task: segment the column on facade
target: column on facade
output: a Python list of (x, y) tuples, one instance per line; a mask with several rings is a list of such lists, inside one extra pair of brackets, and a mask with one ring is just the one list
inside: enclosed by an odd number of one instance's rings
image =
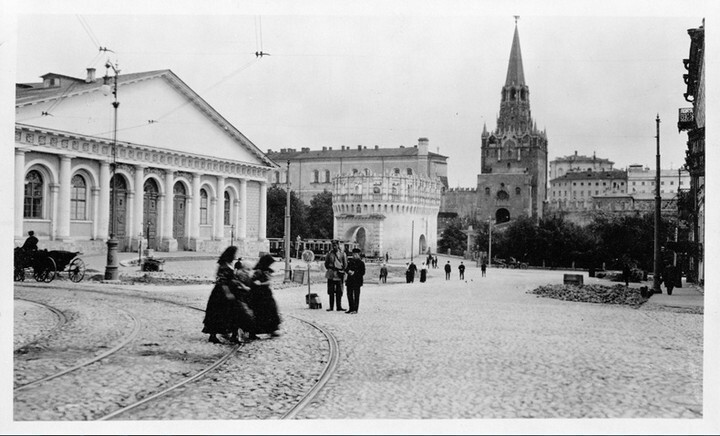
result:
[[(99, 212), (100, 187), (93, 187), (90, 189), (91, 195), (92, 212), (91, 216), (97, 217)], [(91, 233), (91, 239), (95, 240), (98, 239), (99, 229), (99, 223), (97, 219), (93, 219), (93, 223)]]
[(259, 212), (258, 235), (258, 240), (266, 240), (267, 212), (267, 183), (263, 180), (260, 184)]
[(225, 176), (217, 176), (216, 198), (217, 198), (215, 210), (215, 220), (213, 229), (214, 231), (214, 239), (218, 240), (222, 240), (224, 236), (224, 202), (225, 180)]
[(24, 199), (25, 165), (25, 151), (16, 149), (15, 152), (15, 200), (14, 205), (15, 209), (14, 220), (15, 224), (14, 229), (14, 235), (15, 239), (22, 239), (24, 236), (24, 230), (23, 226), (24, 220)]
[(139, 165), (135, 165), (134, 182), (133, 181), (135, 194), (133, 204), (134, 202), (133, 213), (131, 223), (130, 235), (134, 238), (136, 237), (141, 240), (145, 237), (144, 233), (145, 223), (143, 222), (144, 218), (144, 178), (145, 166)]
[(201, 177), (199, 173), (193, 173), (192, 182), (192, 190), (190, 200), (191, 202), (188, 207), (190, 211), (190, 229), (188, 235), (191, 240), (196, 240), (199, 238), (200, 220), (200, 201)]
[(99, 199), (98, 203), (97, 214), (95, 218), (98, 224), (98, 229), (97, 238), (103, 240), (108, 239), (109, 225), (110, 201), (110, 171), (108, 162), (104, 161), (100, 163), (99, 189)]
[(168, 240), (172, 239), (173, 219), (173, 202), (174, 198), (173, 191), (173, 187), (174, 175), (172, 170), (169, 169), (165, 171), (164, 188), (165, 198), (164, 198), (162, 215), (163, 219), (162, 234), (161, 235), (162, 240)]
[(242, 178), (244, 179), (240, 179), (239, 205), (238, 228), (238, 238), (242, 240), (246, 239), (247, 235), (247, 179)]
[(71, 185), (71, 165), (72, 157), (63, 154), (60, 158), (59, 185), (58, 209), (58, 215), (56, 216), (57, 224), (57, 232), (56, 237), (60, 240), (67, 240), (70, 236), (70, 219)]
[(50, 237), (52, 240), (57, 239), (58, 231), (58, 212), (59, 190), (59, 184), (55, 183), (51, 183), (49, 187), (50, 189), (51, 205), (50, 222)]

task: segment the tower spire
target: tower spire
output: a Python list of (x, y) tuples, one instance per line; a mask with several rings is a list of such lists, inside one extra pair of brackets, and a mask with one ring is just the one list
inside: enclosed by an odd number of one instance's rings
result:
[(509, 61), (505, 86), (521, 86), (525, 85), (523, 68), (517, 24), (517, 20), (520, 16), (515, 16), (515, 30), (512, 45)]

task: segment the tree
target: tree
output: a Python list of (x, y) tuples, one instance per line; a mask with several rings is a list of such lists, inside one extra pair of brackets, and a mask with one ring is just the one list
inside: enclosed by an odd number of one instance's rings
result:
[(306, 208), (306, 234), (301, 235), (305, 238), (320, 239), (329, 239), (333, 237), (333, 223), (332, 192), (325, 190), (323, 192), (316, 195), (310, 200), (310, 206)]
[(447, 253), (448, 249), (455, 253), (462, 253), (467, 247), (467, 235), (461, 231), (464, 229), (462, 220), (459, 218), (454, 218), (447, 224), (438, 241), (438, 253)]
[[(272, 186), (267, 191), (267, 236), (273, 238), (280, 238), (284, 237), (284, 225), (286, 201), (286, 191), (278, 186)], [(290, 200), (290, 206), (291, 226), (290, 237), (293, 241), (297, 235), (305, 235), (306, 231), (305, 223), (306, 207), (299, 199), (293, 191), (291, 191)]]

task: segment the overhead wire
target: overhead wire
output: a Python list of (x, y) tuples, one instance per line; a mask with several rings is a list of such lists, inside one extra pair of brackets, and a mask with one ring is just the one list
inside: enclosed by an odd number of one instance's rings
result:
[(99, 41), (93, 32), (91, 28), (84, 18), (80, 15), (76, 15), (76, 16), (81, 25), (91, 40), (92, 44), (93, 42), (94, 47), (100, 47), (100, 45)]

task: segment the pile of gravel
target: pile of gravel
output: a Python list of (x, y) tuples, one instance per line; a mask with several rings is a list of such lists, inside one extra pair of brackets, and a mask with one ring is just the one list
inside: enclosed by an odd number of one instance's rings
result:
[(551, 298), (568, 301), (609, 304), (629, 305), (637, 308), (649, 300), (641, 295), (640, 289), (628, 287), (620, 284), (612, 286), (607, 286), (595, 284), (589, 284), (587, 285), (553, 285), (541, 286), (527, 292), (543, 297)]

